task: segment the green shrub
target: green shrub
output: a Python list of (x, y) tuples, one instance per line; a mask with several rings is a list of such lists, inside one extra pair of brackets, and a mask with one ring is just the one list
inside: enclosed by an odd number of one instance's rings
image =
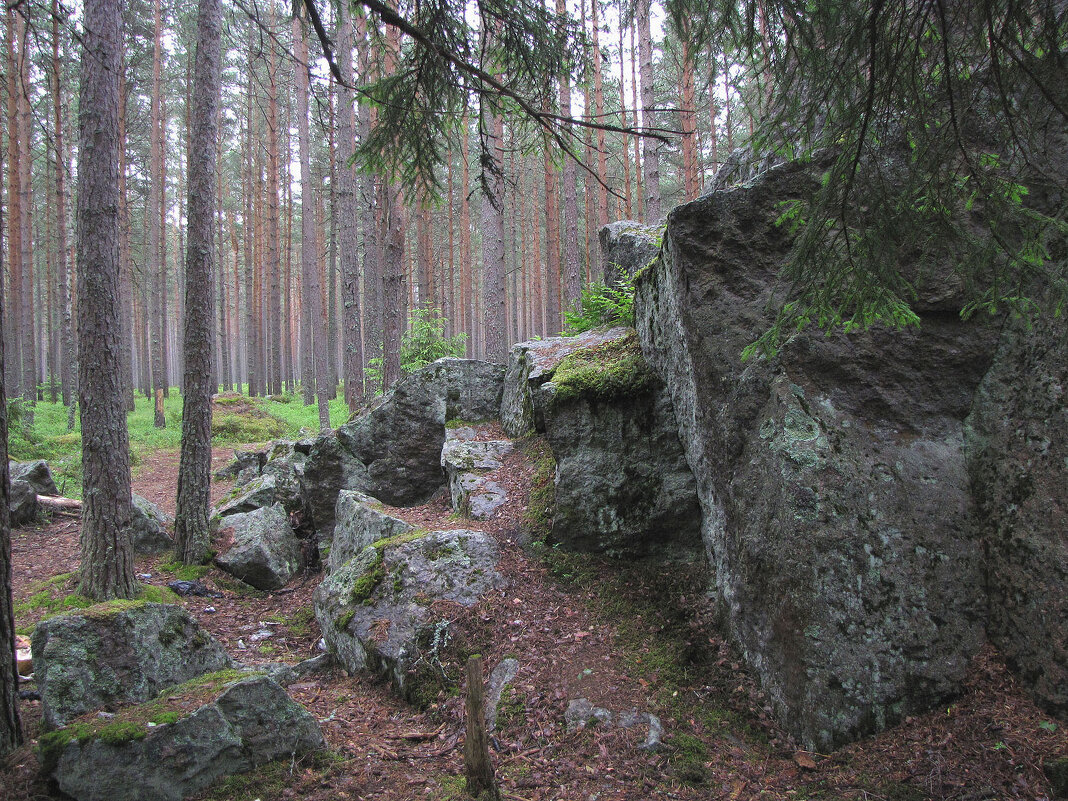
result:
[(413, 372), (443, 357), (462, 357), (465, 353), (467, 335), (462, 333), (447, 338), (445, 331), (447, 321), (439, 309), (418, 308), (411, 311), (409, 319), (409, 328), (402, 338), (400, 351), (401, 367), (404, 372)]
[(634, 322), (634, 299), (635, 291), (632, 278), (625, 278), (616, 282), (614, 287), (607, 286), (604, 282), (598, 281), (586, 286), (582, 291), (579, 310), (564, 311), (565, 328), (564, 333), (570, 337), (595, 328), (616, 325), (632, 326)]

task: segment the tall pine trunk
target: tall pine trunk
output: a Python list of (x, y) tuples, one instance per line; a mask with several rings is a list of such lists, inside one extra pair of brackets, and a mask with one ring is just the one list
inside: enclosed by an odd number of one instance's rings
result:
[(79, 592), (93, 599), (132, 598), (137, 592), (130, 536), (131, 502), (128, 431), (119, 375), (120, 327), (119, 323), (118, 110), (121, 33), (119, 0), (87, 0), (84, 6), (83, 52), (79, 109), (79, 155), (77, 209), (78, 336), (82, 357), (79, 361), (79, 397), (82, 432), (83, 503)]
[[(649, 130), (656, 127), (652, 40), (650, 24), (650, 10), (651, 0), (638, 0), (637, 13), (640, 82), (642, 111), (642, 128)], [(652, 224), (658, 222), (661, 216), (661, 207), (658, 141), (650, 137), (645, 137), (643, 141), (644, 182), (645, 202), (645, 222)]]
[(215, 388), (212, 368), (214, 344), (214, 289), (216, 255), (214, 233), (216, 151), (220, 81), (221, 0), (200, 0), (197, 18), (197, 38), (190, 138), (190, 159), (188, 175), (188, 232), (186, 257), (184, 355), (185, 366), (181, 456), (179, 468), (175, 525), (175, 543), (177, 554), (185, 564), (193, 564), (204, 560), (210, 545), (208, 518), (210, 503), (211, 429), (211, 398)]

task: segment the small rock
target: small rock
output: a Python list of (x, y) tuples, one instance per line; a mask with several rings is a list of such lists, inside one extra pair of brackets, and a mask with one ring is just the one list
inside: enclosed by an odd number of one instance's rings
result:
[(31, 523), (36, 520), (39, 509), (37, 494), (28, 482), (20, 480), (14, 480), (10, 482), (8, 499), (10, 514), (10, 523), (13, 528)]
[(134, 492), (132, 498), (133, 513), (129, 528), (131, 540), (136, 554), (151, 554), (170, 550), (173, 546), (173, 542), (166, 530), (174, 521), (157, 506)]
[(491, 673), (487, 683), (485, 716), (488, 730), (495, 730), (498, 707), (503, 690), (510, 684), (517, 674), (519, 663), (515, 658), (505, 658), (497, 665)]
[(216, 557), (215, 562), (221, 569), (254, 587), (263, 590), (277, 590), (286, 584), (300, 568), (301, 558), (300, 544), (294, 533), (284, 509), (279, 503), (269, 507), (262, 507), (246, 513), (237, 513), (224, 518), (222, 525), (233, 530), (234, 544), (230, 549)]
[(259, 642), (274, 636), (274, 632), (266, 628), (261, 628), (248, 637), (251, 643)]
[(190, 581), (186, 580), (176, 580), (168, 583), (166, 586), (181, 596), (222, 597), (221, 593), (210, 591), (202, 582), (195, 580)]
[(207, 606), (209, 607), (205, 607), (203, 611), (210, 614), (214, 613), (218, 610), (213, 606)]
[(58, 496), (59, 493), (47, 462), (43, 460), (37, 460), (26, 462), (9, 461), (9, 478), (10, 482), (19, 481), (26, 481), (33, 489), (35, 494), (49, 496)]

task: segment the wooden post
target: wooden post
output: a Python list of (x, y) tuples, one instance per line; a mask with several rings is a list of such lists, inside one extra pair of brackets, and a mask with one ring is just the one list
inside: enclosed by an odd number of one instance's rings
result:
[(489, 753), (489, 741), (484, 712), (484, 692), (482, 668), (482, 658), (476, 655), (469, 658), (466, 666), (467, 682), (466, 715), (466, 734), (464, 748), (466, 787), (468, 794), (479, 801), (499, 801), (500, 796), (495, 783), (494, 773)]

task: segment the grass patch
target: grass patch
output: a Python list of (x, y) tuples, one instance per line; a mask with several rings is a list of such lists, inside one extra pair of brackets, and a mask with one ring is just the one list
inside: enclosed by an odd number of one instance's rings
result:
[(291, 634), (298, 637), (306, 637), (312, 635), (312, 624), (315, 620), (314, 610), (310, 605), (296, 610), (289, 616), (279, 613), (273, 614), (267, 617), (268, 621), (279, 623), (286, 626)]
[(604, 343), (579, 349), (563, 359), (553, 375), (553, 382), (558, 388), (550, 403), (554, 404), (576, 398), (582, 398), (594, 401), (606, 401), (641, 393), (650, 390), (654, 383), (654, 375), (642, 355), (636, 332), (632, 330), (623, 336)]
[(158, 566), (159, 570), (173, 575), (175, 579), (185, 581), (195, 581), (200, 579), (212, 569), (209, 565), (186, 565), (177, 559), (173, 558), (165, 562), (161, 562)]
[(341, 755), (328, 750), (307, 754), (295, 760), (285, 758), (263, 764), (248, 772), (229, 776), (218, 781), (201, 797), (206, 801), (255, 801), (259, 799), (278, 798), (287, 786), (299, 778), (302, 784), (310, 781), (316, 784), (326, 783), (332, 775), (339, 774), (347, 769), (347, 760)]

